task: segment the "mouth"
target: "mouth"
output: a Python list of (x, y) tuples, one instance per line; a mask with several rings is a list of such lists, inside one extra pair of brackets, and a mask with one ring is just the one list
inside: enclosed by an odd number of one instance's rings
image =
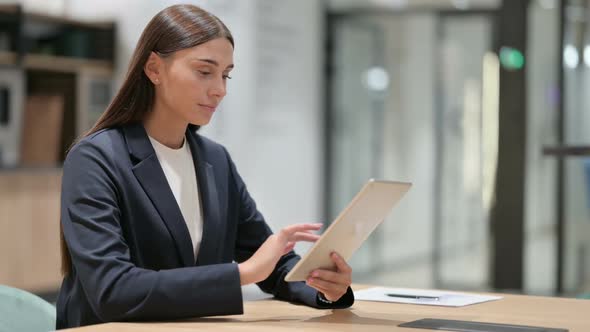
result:
[(198, 104), (200, 107), (210, 112), (215, 112), (217, 106), (211, 105), (202, 104)]

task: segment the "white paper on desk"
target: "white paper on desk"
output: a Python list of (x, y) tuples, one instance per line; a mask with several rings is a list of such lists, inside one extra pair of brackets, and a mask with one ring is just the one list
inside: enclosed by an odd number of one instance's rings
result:
[[(426, 305), (459, 307), (479, 303), (501, 299), (501, 296), (496, 296), (482, 295), (463, 293), (449, 292), (433, 290), (423, 290), (400, 288), (392, 288), (374, 287), (354, 292), (355, 300), (366, 301), (389, 302)], [(401, 295), (434, 297), (439, 299), (414, 299), (390, 296), (387, 294), (396, 294)]]

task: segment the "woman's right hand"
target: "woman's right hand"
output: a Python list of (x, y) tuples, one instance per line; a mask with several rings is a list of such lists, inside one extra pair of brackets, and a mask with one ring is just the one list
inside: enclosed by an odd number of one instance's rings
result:
[(241, 283), (243, 285), (259, 282), (266, 279), (273, 271), (280, 257), (292, 250), (298, 241), (314, 242), (319, 239), (319, 235), (311, 232), (321, 229), (322, 223), (313, 223), (311, 224), (296, 224), (288, 226), (267, 238), (267, 239), (254, 254), (250, 259), (238, 265)]

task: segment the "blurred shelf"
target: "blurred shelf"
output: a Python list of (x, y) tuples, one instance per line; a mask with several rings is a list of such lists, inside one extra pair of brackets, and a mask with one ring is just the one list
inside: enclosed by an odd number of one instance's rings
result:
[(51, 15), (44, 13), (32, 11), (23, 11), (23, 8), (17, 4), (0, 4), (0, 14), (20, 15), (28, 21), (32, 21), (52, 24), (67, 25), (84, 28), (110, 29), (114, 27), (114, 23), (110, 21), (87, 21), (79, 20), (64, 16)]
[(20, 7), (18, 4), (4, 4), (0, 5), (0, 13), (5, 14), (15, 14), (19, 13)]
[(26, 12), (24, 14), (27, 20), (46, 23), (68, 25), (85, 28), (110, 29), (114, 27), (114, 22), (96, 22), (82, 21), (65, 17), (48, 15), (46, 14), (34, 12)]
[(2, 264), (0, 271), (0, 284), (21, 288), (33, 292), (46, 292), (58, 289), (62, 279), (60, 273), (59, 233), (61, 173), (57, 172), (32, 174), (25, 173), (15, 173), (5, 176), (0, 176), (0, 210), (2, 214), (0, 221), (0, 250), (0, 260)]
[[(12, 101), (2, 111), (3, 123), (0, 127), (0, 150), (11, 152), (0, 155), (0, 171), (3, 179), (20, 174), (31, 175), (59, 173), (61, 164), (70, 145), (79, 135), (87, 130), (91, 121), (99, 116), (107, 107), (111, 97), (111, 85), (114, 73), (116, 37), (116, 25), (114, 21), (93, 22), (64, 15), (56, 15), (45, 12), (29, 12), (27, 7), (19, 4), (0, 4), (0, 67), (2, 67), (2, 79), (7, 82), (8, 88), (3, 86), (1, 102)], [(34, 143), (28, 144), (22, 137), (34, 137), (30, 133), (38, 133), (42, 130), (32, 130), (26, 125), (35, 125), (42, 128), (43, 135), (51, 133), (57, 137), (59, 154), (57, 160), (51, 157), (49, 162), (29, 163), (23, 161), (24, 152), (28, 149), (41, 149), (33, 151), (47, 151), (47, 137), (43, 137)], [(34, 103), (39, 96), (63, 98), (63, 104), (51, 111), (62, 115), (53, 115), (51, 124), (37, 117), (25, 116), (28, 108), (44, 109), (48, 106), (43, 103)], [(36, 168), (19, 168), (23, 166), (38, 164), (42, 167)], [(44, 115), (49, 116), (50, 112), (45, 110)], [(19, 169), (11, 169), (16, 165)]]
[(545, 146), (543, 149), (543, 155), (560, 156), (590, 156), (590, 145), (566, 145), (562, 146)]
[(22, 166), (14, 167), (0, 167), (0, 177), (28, 175), (37, 175), (56, 174), (61, 175), (63, 169), (61, 165), (54, 166), (27, 167)]
[(0, 65), (16, 65), (17, 63), (17, 55), (15, 52), (5, 51), (0, 51)]
[(69, 73), (75, 73), (85, 69), (103, 72), (106, 74), (113, 74), (113, 67), (112, 62), (100, 60), (93, 60), (77, 58), (59, 56), (28, 54), (23, 57), (23, 66), (27, 69), (54, 71)]

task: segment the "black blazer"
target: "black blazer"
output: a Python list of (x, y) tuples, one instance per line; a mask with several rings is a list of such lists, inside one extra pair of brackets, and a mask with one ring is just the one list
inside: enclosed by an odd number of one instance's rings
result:
[[(61, 206), (61, 223), (72, 261), (72, 271), (64, 278), (57, 302), (57, 329), (113, 321), (142, 320), (164, 320), (202, 316), (239, 314), (243, 313), (243, 308), (239, 274), (236, 262), (244, 262), (255, 252), (272, 232), (257, 209), (225, 148), (220, 145), (197, 134), (194, 127), (189, 126), (186, 136), (194, 159), (203, 215), (203, 235), (198, 257), (194, 258), (190, 237), (185, 222), (143, 126), (135, 124), (117, 128), (102, 130), (80, 141), (69, 153), (63, 167)], [(320, 308), (344, 308), (353, 304), (354, 298), (351, 290), (337, 302), (328, 306), (318, 301), (316, 291), (302, 282), (285, 283), (284, 276), (300, 258), (293, 251), (281, 258), (272, 274), (257, 286), (281, 299)]]

